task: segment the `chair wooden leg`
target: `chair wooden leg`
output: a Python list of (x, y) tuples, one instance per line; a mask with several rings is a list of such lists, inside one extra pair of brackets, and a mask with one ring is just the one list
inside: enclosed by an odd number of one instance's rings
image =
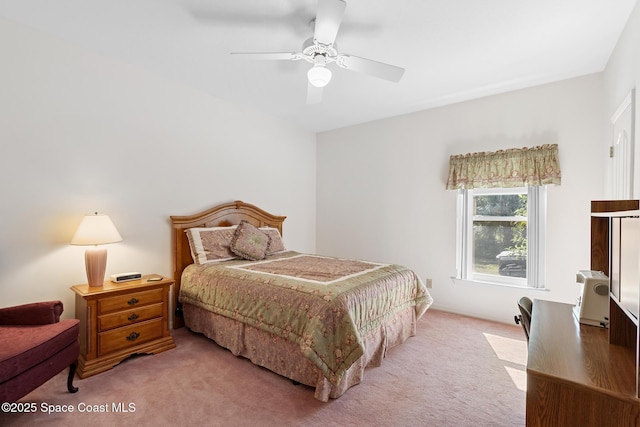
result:
[(69, 392), (71, 393), (75, 393), (78, 391), (78, 387), (73, 386), (73, 381), (75, 374), (77, 366), (77, 362), (75, 362), (71, 364), (69, 368), (69, 372), (67, 382), (67, 387)]

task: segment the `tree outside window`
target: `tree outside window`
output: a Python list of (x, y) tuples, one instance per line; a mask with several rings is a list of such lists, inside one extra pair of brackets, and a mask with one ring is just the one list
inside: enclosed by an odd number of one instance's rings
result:
[(481, 194), (473, 196), (473, 244), (472, 267), (473, 273), (518, 277), (526, 278), (527, 242), (527, 197), (526, 190), (511, 194)]

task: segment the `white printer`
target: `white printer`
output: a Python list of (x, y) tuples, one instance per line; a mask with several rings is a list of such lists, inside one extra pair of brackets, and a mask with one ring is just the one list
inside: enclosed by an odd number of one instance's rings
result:
[(609, 319), (609, 279), (602, 271), (580, 270), (576, 275), (576, 279), (580, 287), (580, 294), (577, 300), (577, 303), (573, 310), (574, 315), (580, 323), (593, 326), (608, 327)]

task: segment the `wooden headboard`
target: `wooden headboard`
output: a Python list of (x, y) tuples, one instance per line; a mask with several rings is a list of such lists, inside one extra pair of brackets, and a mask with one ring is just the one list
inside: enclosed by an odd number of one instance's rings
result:
[(172, 227), (172, 253), (173, 275), (175, 282), (173, 293), (173, 329), (185, 326), (181, 316), (176, 316), (176, 311), (181, 309), (178, 299), (182, 273), (185, 268), (193, 262), (188, 240), (185, 231), (190, 228), (199, 227), (229, 226), (239, 224), (243, 219), (258, 227), (269, 226), (278, 229), (282, 236), (282, 224), (286, 217), (273, 215), (253, 205), (239, 201), (229, 202), (193, 215), (185, 216), (170, 216)]

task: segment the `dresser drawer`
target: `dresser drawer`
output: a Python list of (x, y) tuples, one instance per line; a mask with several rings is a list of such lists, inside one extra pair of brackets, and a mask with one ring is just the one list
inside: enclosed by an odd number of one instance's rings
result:
[(159, 288), (153, 290), (130, 293), (124, 295), (98, 299), (98, 315), (105, 314), (120, 310), (125, 310), (144, 305), (162, 302), (163, 300), (163, 289)]
[(119, 328), (106, 332), (102, 332), (98, 334), (98, 356), (137, 345), (149, 341), (162, 337), (163, 331), (163, 319), (159, 318), (139, 323), (132, 325)]
[(98, 331), (101, 332), (123, 326), (129, 325), (158, 317), (162, 317), (163, 313), (163, 304), (161, 303), (154, 304), (117, 312), (111, 314), (103, 315), (98, 317)]

